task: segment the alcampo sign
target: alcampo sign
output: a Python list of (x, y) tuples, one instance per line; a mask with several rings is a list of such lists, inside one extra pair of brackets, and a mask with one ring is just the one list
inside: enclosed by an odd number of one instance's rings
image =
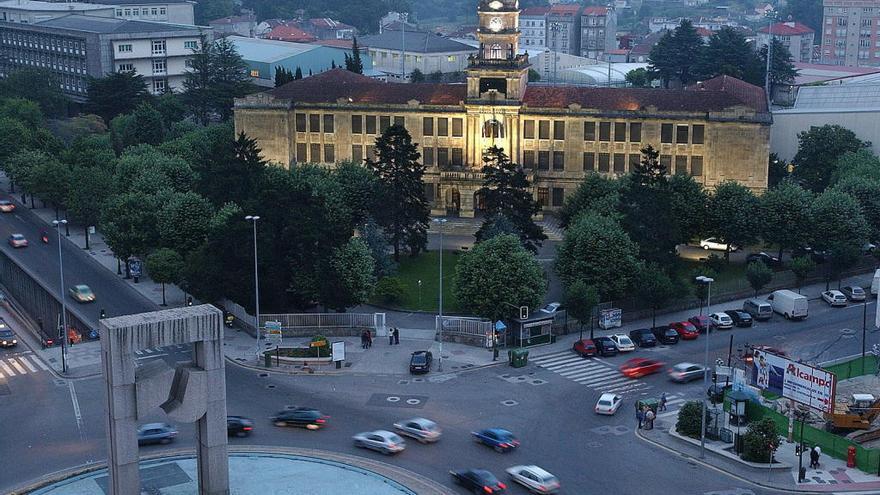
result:
[(827, 413), (833, 412), (836, 380), (834, 374), (822, 369), (799, 363), (777, 355), (760, 350), (754, 350), (752, 383), (759, 388), (796, 401), (816, 410)]

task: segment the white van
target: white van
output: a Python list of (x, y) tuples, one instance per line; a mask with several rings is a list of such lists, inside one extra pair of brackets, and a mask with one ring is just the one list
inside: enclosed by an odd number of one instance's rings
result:
[(871, 294), (876, 295), (880, 294), (880, 269), (877, 269), (874, 274), (870, 290)]
[(805, 319), (808, 315), (808, 299), (804, 296), (796, 293), (790, 290), (777, 290), (770, 294), (767, 298), (771, 303), (773, 311), (782, 315), (787, 319)]

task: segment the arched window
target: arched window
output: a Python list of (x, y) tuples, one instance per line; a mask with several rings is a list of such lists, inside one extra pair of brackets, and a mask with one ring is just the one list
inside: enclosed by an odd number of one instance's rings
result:
[(493, 44), (490, 48), (489, 59), (504, 59), (504, 53), (501, 44)]
[(486, 121), (483, 126), (482, 133), (483, 138), (504, 138), (504, 131), (502, 123), (495, 119), (491, 119)]

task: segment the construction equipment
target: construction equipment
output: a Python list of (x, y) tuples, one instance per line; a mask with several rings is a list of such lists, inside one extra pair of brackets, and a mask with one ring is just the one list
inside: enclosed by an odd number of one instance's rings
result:
[(880, 399), (876, 399), (872, 394), (853, 394), (849, 401), (835, 402), (834, 407), (834, 412), (831, 414), (826, 414), (826, 427), (829, 431), (840, 430), (846, 430), (869, 429), (871, 424), (880, 412)]

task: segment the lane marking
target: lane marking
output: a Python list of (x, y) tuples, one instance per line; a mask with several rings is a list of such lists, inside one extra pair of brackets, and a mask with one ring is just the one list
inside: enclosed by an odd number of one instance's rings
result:
[(587, 375), (583, 376), (573, 377), (568, 377), (571, 379), (579, 383), (584, 384), (588, 382), (610, 381), (619, 374), (615, 371), (609, 371), (596, 374), (597, 373), (591, 373)]
[(6, 360), (20, 373), (18, 374), (28, 374), (25, 370), (16, 360), (12, 359), (11, 359)]
[(29, 360), (26, 359), (26, 356), (20, 356), (17, 360), (21, 362), (31, 371), (29, 372), (35, 373), (38, 371), (37, 368), (32, 365)]
[(37, 365), (45, 371), (49, 371), (49, 367), (38, 357), (34, 354), (31, 358)]
[(75, 390), (73, 380), (68, 382), (69, 387), (70, 395), (73, 407), (77, 425), (80, 435), (81, 439), (84, 439), (83, 424), (82, 416), (78, 401)]
[(559, 373), (559, 375), (568, 378), (572, 379), (573, 377), (588, 374), (594, 374), (599, 375), (604, 374), (610, 372), (610, 370), (607, 370), (601, 367), (597, 368), (580, 368)]
[(8, 367), (4, 361), (0, 360), (0, 366), (6, 374), (7, 376), (11, 377), (17, 375), (12, 370), (12, 369)]

